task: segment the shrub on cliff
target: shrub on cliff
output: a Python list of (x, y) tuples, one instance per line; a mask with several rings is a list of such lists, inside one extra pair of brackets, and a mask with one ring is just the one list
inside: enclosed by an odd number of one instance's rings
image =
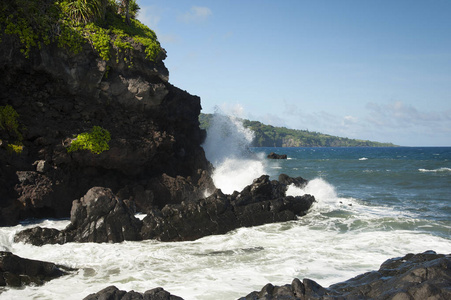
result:
[(19, 124), (18, 119), (19, 115), (15, 109), (9, 105), (4, 106), (0, 106), (0, 129), (3, 133), (2, 136), (7, 136), (7, 140), (13, 140), (13, 142), (9, 142), (6, 147), (10, 151), (18, 154), (22, 152), (23, 148), (22, 141), (23, 137), (19, 129)]
[[(125, 62), (130, 63), (132, 59), (131, 52), (134, 43), (142, 44), (147, 58), (152, 61), (156, 59), (161, 49), (160, 45), (154, 32), (134, 18), (139, 7), (134, 0), (116, 2), (112, 0), (67, 0), (63, 1), (47, 0), (38, 1), (20, 0), (1, 0), (0, 5), (0, 43), (3, 36), (8, 35), (16, 38), (24, 55), (28, 57), (32, 48), (55, 42), (60, 47), (68, 48), (73, 54), (81, 51), (83, 43), (88, 42), (92, 45), (102, 59), (108, 61), (111, 57), (111, 51), (124, 52), (128, 57)], [(127, 2), (127, 6), (124, 10), (124, 2)], [(127, 20), (126, 15), (132, 17)]]
[(67, 149), (68, 152), (71, 152), (79, 150), (88, 150), (95, 154), (99, 154), (109, 149), (108, 141), (112, 138), (108, 130), (104, 129), (99, 126), (94, 126), (91, 131), (79, 134), (76, 138)]

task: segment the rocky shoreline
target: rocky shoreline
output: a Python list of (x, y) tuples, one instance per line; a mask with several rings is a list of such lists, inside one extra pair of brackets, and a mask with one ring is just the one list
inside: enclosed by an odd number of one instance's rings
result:
[[(270, 282), (259, 291), (255, 291), (238, 299), (243, 300), (282, 300), (345, 299), (412, 299), (417, 300), (430, 299), (445, 300), (451, 298), (451, 254), (438, 254), (432, 251), (417, 254), (408, 254), (403, 257), (393, 258), (384, 262), (377, 271), (373, 271), (362, 274), (343, 282), (333, 284), (327, 288), (323, 287), (311, 279), (293, 279), (292, 283), (281, 286), (274, 286)], [(19, 287), (25, 284), (42, 284), (46, 281), (65, 275), (74, 270), (50, 263), (20, 258), (8, 252), (0, 252), (0, 286), (8, 286)], [(178, 300), (183, 298), (171, 294), (160, 287), (154, 288), (143, 293), (132, 291), (123, 291), (114, 286), (109, 286), (99, 292), (85, 296), (84, 300), (105, 299), (119, 299)]]
[(242, 190), (231, 195), (225, 195), (218, 189), (209, 197), (195, 201), (187, 201), (180, 204), (168, 204), (162, 209), (153, 209), (142, 221), (134, 217), (134, 211), (109, 189), (100, 187), (91, 188), (84, 197), (73, 202), (71, 213), (71, 223), (63, 230), (36, 227), (19, 232), (15, 238), (15, 242), (24, 242), (39, 246), (46, 244), (63, 244), (69, 242), (104, 242), (115, 243), (125, 241), (136, 241), (148, 239), (154, 239), (167, 242), (194, 240), (209, 235), (222, 234), (241, 227), (248, 227), (262, 225), (268, 223), (289, 221), (306, 214), (315, 200), (311, 195), (295, 196), (286, 196), (287, 187), (292, 184), (303, 187), (307, 181), (300, 177), (295, 179), (283, 174), (277, 180), (270, 181), (269, 176), (265, 175), (255, 179), (253, 183)]
[[(113, 243), (151, 239), (166, 241), (190, 241), (209, 235), (222, 234), (237, 228), (294, 220), (306, 214), (315, 200), (313, 196), (307, 195), (294, 197), (286, 195), (287, 187), (292, 184), (302, 188), (307, 181), (300, 177), (292, 178), (282, 174), (277, 181), (263, 175), (241, 191), (226, 195), (216, 188), (211, 177), (213, 169), (201, 146), (207, 133), (199, 127), (200, 99), (170, 84), (168, 71), (163, 62), (167, 54), (162, 48), (155, 60), (148, 60), (141, 44), (134, 43), (128, 54), (112, 50), (108, 61), (103, 60), (88, 42), (84, 42), (79, 53), (73, 53), (54, 42), (31, 48), (27, 58), (21, 53), (18, 38), (4, 33), (0, 43), (0, 109), (10, 115), (2, 115), (0, 132), (0, 226), (12, 226), (28, 218), (70, 218), (71, 222), (64, 230), (37, 227), (17, 233), (15, 241), (37, 245), (77, 242)], [(379, 271), (370, 272), (324, 289), (314, 281), (294, 279), (292, 283), (284, 286), (267, 285), (260, 291), (253, 292), (241, 299), (407, 299), (451, 299), (451, 260), (449, 255), (428, 252), (386, 261)], [(76, 270), (49, 263), (21, 258), (9, 252), (0, 252), (0, 286), (19, 287), (30, 284), (38, 285)], [(157, 287), (144, 293), (120, 291), (113, 285), (84, 299), (183, 299)], [(68, 151), (74, 141), (96, 127), (108, 134), (108, 145), (101, 151), (80, 150)], [(134, 216), (137, 211), (147, 215), (142, 221)], [(123, 63), (133, 56), (133, 65)]]

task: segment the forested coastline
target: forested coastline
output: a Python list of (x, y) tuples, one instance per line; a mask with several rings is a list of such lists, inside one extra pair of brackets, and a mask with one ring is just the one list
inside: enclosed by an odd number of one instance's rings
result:
[[(366, 140), (352, 139), (345, 137), (339, 137), (312, 131), (304, 130), (289, 129), (285, 127), (277, 127), (270, 125), (264, 124), (258, 121), (254, 121), (243, 119), (243, 126), (253, 131), (255, 136), (253, 141), (252, 146), (257, 147), (394, 147), (398, 146), (391, 143), (384, 143)], [(201, 113), (199, 117), (200, 125), (201, 129), (208, 129), (213, 118), (213, 114), (205, 114)]]

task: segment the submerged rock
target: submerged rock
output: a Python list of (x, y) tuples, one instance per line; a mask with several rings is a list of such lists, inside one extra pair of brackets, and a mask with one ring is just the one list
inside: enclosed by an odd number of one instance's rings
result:
[(268, 156), (267, 154), (267, 158), (272, 159), (287, 159), (287, 155), (285, 154), (276, 154), (275, 152), (271, 152)]
[(6, 252), (0, 251), (0, 286), (20, 287), (26, 285), (32, 284), (37, 285), (41, 285), (50, 280), (68, 274), (69, 268), (56, 265), (53, 263), (23, 258), (15, 255), (10, 252)]
[(62, 244), (68, 242), (120, 242), (126, 240), (156, 239), (163, 241), (171, 241), (194, 240), (208, 235), (221, 234), (242, 227), (256, 226), (270, 223), (294, 220), (299, 216), (304, 216), (315, 200), (311, 195), (295, 196), (286, 196), (287, 183), (301, 185), (306, 181), (300, 177), (288, 179), (286, 175), (281, 177), (286, 183), (269, 180), (269, 176), (263, 175), (241, 191), (228, 196), (217, 190), (205, 199), (184, 201), (180, 204), (168, 204), (161, 210), (157, 208), (151, 210), (142, 221), (134, 217), (134, 211), (129, 207), (109, 189), (100, 187), (91, 188), (80, 200), (74, 201), (71, 212), (71, 223), (62, 231), (55, 229), (36, 227), (19, 232), (15, 237), (15, 241), (29, 243), (34, 245), (53, 244)]
[(289, 284), (282, 286), (274, 286), (268, 283), (260, 292), (255, 291), (239, 299), (243, 300), (278, 299), (294, 300), (325, 299), (410, 299), (414, 300), (433, 299), (451, 299), (451, 255), (436, 254), (433, 250), (418, 254), (409, 254), (400, 258), (390, 259), (383, 263), (378, 271), (374, 271), (363, 274), (343, 282), (332, 285), (328, 288), (323, 287), (314, 281), (305, 278), (302, 282), (296, 278)]
[(168, 292), (161, 288), (155, 288), (147, 291), (143, 293), (139, 293), (134, 291), (130, 291), (128, 292), (121, 290), (114, 286), (110, 286), (94, 294), (91, 294), (84, 298), (84, 300), (119, 300), (132, 300), (130, 299), (137, 300), (183, 300), (183, 298), (176, 296), (172, 295)]

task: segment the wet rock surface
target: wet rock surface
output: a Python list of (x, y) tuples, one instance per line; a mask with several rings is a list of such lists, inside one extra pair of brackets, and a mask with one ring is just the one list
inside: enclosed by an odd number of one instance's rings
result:
[(430, 299), (451, 299), (451, 255), (436, 254), (433, 250), (418, 254), (409, 254), (403, 257), (390, 259), (383, 263), (378, 271), (369, 272), (358, 276), (341, 283), (334, 284), (326, 289), (314, 281), (305, 278), (302, 282), (295, 278), (290, 285), (276, 286), (268, 284), (259, 291), (255, 291), (239, 299), (243, 300), (278, 299), (295, 300), (326, 299), (411, 299), (417, 300)]
[(222, 234), (237, 228), (262, 225), (267, 223), (282, 222), (296, 219), (300, 216), (305, 215), (315, 200), (313, 196), (309, 195), (294, 197), (285, 195), (287, 185), (278, 182), (269, 180), (269, 176), (264, 175), (259, 178), (255, 179), (253, 183), (245, 188), (240, 193), (236, 192), (231, 195), (225, 195), (219, 189), (208, 197), (199, 201), (191, 202), (184, 202), (178, 205), (165, 206), (162, 210), (153, 211), (143, 220), (142, 235), (144, 239), (157, 239), (163, 241), (171, 241), (194, 240), (207, 235)]
[(95, 242), (99, 243), (106, 242), (114, 243), (126, 240), (132, 241), (141, 240), (140, 232), (141, 226), (140, 220), (134, 217), (134, 212), (126, 204), (126, 203), (113, 194), (110, 189), (99, 187), (94, 187), (89, 190), (84, 197), (73, 202), (71, 213), (71, 222), (68, 227), (61, 231), (56, 229), (36, 227), (19, 232), (15, 238), (15, 242), (24, 242), (39, 246), (46, 244), (63, 244), (69, 242)]
[(62, 266), (58, 266), (52, 263), (41, 261), (22, 258), (9, 252), (0, 251), (0, 286), (19, 287), (32, 284), (35, 285), (41, 285), (50, 280), (67, 274), (70, 269)]
[[(294, 197), (285, 195), (288, 185), (275, 180), (270, 181), (268, 175), (263, 175), (241, 191), (228, 196), (217, 190), (208, 197), (200, 200), (184, 201), (180, 204), (168, 204), (161, 210), (156, 208), (150, 211), (142, 221), (134, 217), (133, 203), (124, 201), (112, 193), (110, 189), (99, 187), (95, 187), (89, 190), (85, 196), (73, 202), (71, 213), (71, 222), (66, 229), (61, 231), (55, 229), (36, 227), (19, 232), (15, 237), (15, 241), (29, 243), (34, 245), (53, 244), (63, 244), (69, 242), (109, 242), (113, 243), (128, 240), (156, 239), (162, 241), (175, 241), (194, 240), (208, 235), (221, 234), (242, 227), (256, 226), (270, 223), (294, 220), (300, 216), (305, 215), (315, 200), (313, 196), (307, 195)], [(301, 178), (295, 178), (289, 179), (286, 175), (281, 177), (286, 182), (306, 182)]]
[(128, 292), (121, 290), (114, 286), (110, 286), (94, 294), (92, 294), (84, 298), (84, 300), (146, 300), (183, 300), (182, 298), (171, 294), (162, 288), (155, 288), (147, 291), (143, 293), (139, 293), (134, 291), (130, 291)]

